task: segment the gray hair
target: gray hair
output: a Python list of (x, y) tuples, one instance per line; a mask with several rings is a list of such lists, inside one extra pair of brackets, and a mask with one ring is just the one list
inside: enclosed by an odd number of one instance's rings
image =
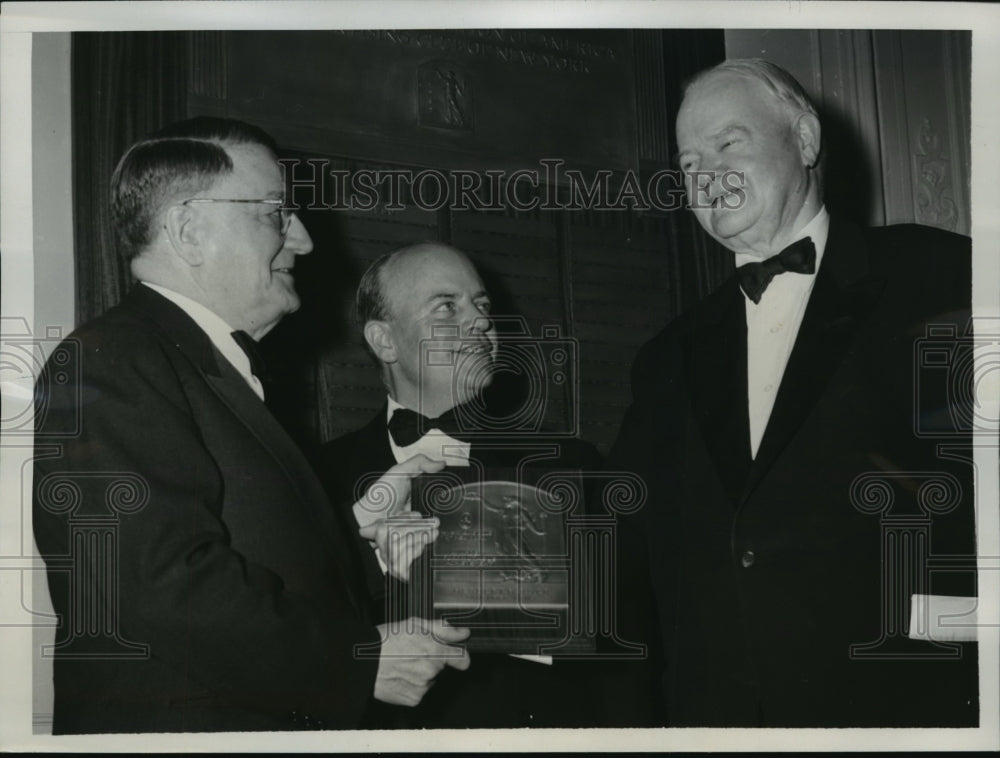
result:
[(233, 119), (201, 116), (170, 125), (136, 142), (122, 156), (113, 174), (111, 184), (111, 212), (121, 249), (129, 260), (140, 254), (153, 241), (155, 216), (170, 197), (178, 193), (199, 191), (233, 170), (233, 162), (224, 148), (231, 145), (256, 143), (273, 153), (277, 153), (277, 145), (271, 136), (256, 126)]
[(695, 74), (683, 87), (684, 96), (701, 81), (712, 75), (720, 73), (731, 73), (761, 82), (793, 119), (804, 113), (818, 117), (817, 110), (806, 92), (799, 82), (783, 68), (761, 58), (745, 58), (728, 60)]

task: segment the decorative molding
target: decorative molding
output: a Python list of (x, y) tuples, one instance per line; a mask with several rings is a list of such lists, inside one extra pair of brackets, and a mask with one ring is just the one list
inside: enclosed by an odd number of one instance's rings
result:
[(883, 170), (887, 223), (921, 223), (967, 234), (969, 227), (968, 189), (969, 165), (967, 146), (969, 139), (968, 125), (967, 54), (969, 37), (963, 32), (937, 32), (925, 30), (879, 30), (872, 33), (877, 79), (879, 131), (882, 140)]
[(916, 127), (913, 143), (915, 147), (913, 154), (913, 176), (915, 180), (914, 194), (916, 218), (918, 222), (954, 231), (956, 227), (958, 216), (952, 190), (951, 169), (951, 159), (947, 150), (943, 148), (941, 135), (928, 116)]

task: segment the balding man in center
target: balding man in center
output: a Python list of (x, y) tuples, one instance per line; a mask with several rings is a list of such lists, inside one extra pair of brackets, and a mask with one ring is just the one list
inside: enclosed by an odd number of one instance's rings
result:
[[(373, 263), (362, 277), (357, 294), (357, 315), (367, 347), (379, 366), (387, 394), (386, 402), (366, 426), (324, 445), (318, 469), (334, 505), (350, 509), (358, 482), (419, 454), (457, 466), (516, 468), (521, 460), (550, 443), (559, 453), (546, 464), (561, 471), (598, 470), (602, 459), (592, 445), (575, 439), (546, 439), (543, 435), (507, 436), (491, 442), (468, 425), (475, 423), (476, 411), (463, 414), (455, 410), (474, 401), (491, 382), (499, 338), (490, 314), (491, 299), (473, 263), (465, 253), (438, 242), (425, 242), (390, 253)], [(587, 662), (473, 652), (471, 665), (460, 677), (440, 676), (416, 709), (379, 705), (365, 725), (374, 728), (469, 728), (578, 727), (600, 725), (601, 707)], [(386, 580), (378, 557), (365, 538), (359, 537), (371, 588), (372, 612), (378, 617), (386, 613)], [(451, 350), (454, 360), (424, 360), (425, 345), (433, 341), (436, 355)]]

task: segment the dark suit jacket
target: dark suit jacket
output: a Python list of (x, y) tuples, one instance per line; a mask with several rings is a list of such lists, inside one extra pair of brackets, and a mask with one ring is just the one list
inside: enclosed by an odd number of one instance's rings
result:
[[(930, 228), (906, 226), (861, 230), (834, 217), (823, 261), (756, 460), (749, 457), (745, 303), (734, 277), (641, 348), (633, 367), (633, 399), (610, 460), (641, 475), (648, 486), (648, 503), (624, 529), (624, 572), (647, 579), (655, 615), (641, 624), (653, 645), (654, 675), (666, 705), (658, 720), (675, 726), (944, 726), (977, 724), (978, 708), (975, 642), (948, 649), (903, 638), (912, 593), (974, 595), (970, 558), (974, 555), (972, 473), (969, 463), (936, 455), (938, 442), (969, 443), (969, 438), (925, 438), (916, 434), (914, 387), (940, 378), (929, 369), (914, 370), (927, 324), (958, 320), (960, 336), (971, 305), (969, 240)], [(964, 570), (933, 573), (919, 552), (957, 557)], [(935, 513), (923, 485), (935, 482), (951, 488), (945, 513)], [(949, 399), (922, 390), (920, 403), (946, 408)], [(651, 605), (640, 592), (623, 605), (633, 611)], [(865, 650), (851, 646), (883, 642)]]
[[(48, 565), (49, 587), (61, 622), (54, 665), (55, 733), (284, 729), (356, 726), (371, 695), (377, 666), (378, 632), (366, 617), (363, 583), (346, 556), (349, 543), (307, 461), (248, 385), (184, 311), (148, 288), (138, 285), (122, 303), (69, 336), (71, 361), (51, 360), (39, 385), (34, 520), (36, 542)], [(375, 658), (355, 656), (356, 643), (374, 645)]]
[[(462, 673), (446, 667), (418, 707), (412, 709), (373, 704), (364, 726), (375, 728), (479, 728), (593, 726), (599, 723), (599, 698), (584, 662), (556, 661), (552, 666), (512, 658), (502, 654), (473, 653), (470, 669)], [(364, 482), (395, 465), (386, 427), (386, 409), (384, 405), (366, 426), (323, 445), (316, 465), (332, 502), (352, 519), (351, 507), (364, 492)], [(593, 446), (579, 440), (537, 438), (519, 439), (522, 445), (551, 447), (554, 454), (550, 462), (553, 469), (599, 470), (602, 458)], [(372, 615), (384, 619), (387, 582), (397, 582), (384, 576), (368, 543), (357, 535), (356, 547), (366, 568)], [(527, 448), (495, 449), (515, 444), (505, 438), (492, 448), (490, 442), (473, 441), (469, 457), (485, 465), (514, 468), (526, 454)], [(397, 593), (406, 590), (397, 584)]]

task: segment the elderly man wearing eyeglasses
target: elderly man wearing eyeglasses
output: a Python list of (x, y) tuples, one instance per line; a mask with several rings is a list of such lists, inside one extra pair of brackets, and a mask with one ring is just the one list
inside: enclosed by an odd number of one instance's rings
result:
[[(272, 138), (253, 126), (228, 119), (200, 118), (174, 125), (136, 143), (122, 159), (112, 179), (112, 215), (137, 283), (122, 303), (76, 330), (48, 364), (38, 386), (37, 430), (49, 454), (38, 456), (34, 474), (34, 529), (39, 551), (47, 562), (50, 593), (61, 620), (54, 653), (54, 733), (277, 730), (356, 727), (373, 701), (416, 706), (443, 667), (467, 668), (470, 658), (459, 644), (469, 631), (423, 620), (375, 625), (366, 612), (365, 589), (351, 541), (303, 455), (264, 406), (253, 343), (299, 306), (293, 276), (296, 258), (312, 251), (312, 240), (300, 220), (283, 205), (283, 181)], [(441, 467), (419, 455), (390, 471), (379, 490), (406, 499), (411, 474)]]

